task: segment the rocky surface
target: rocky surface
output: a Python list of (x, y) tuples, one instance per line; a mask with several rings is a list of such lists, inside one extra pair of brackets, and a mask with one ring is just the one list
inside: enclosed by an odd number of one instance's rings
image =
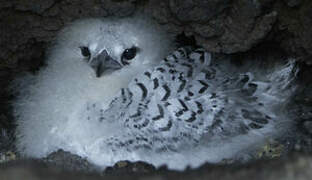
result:
[(91, 164), (85, 159), (80, 157), (81, 156), (74, 155), (68, 152), (66, 152), (62, 150), (57, 150), (59, 151), (51, 153), (48, 157), (47, 157), (40, 160), (43, 163), (49, 166), (54, 166), (65, 170), (77, 172), (78, 171), (91, 173), (96, 171), (95, 167)]
[(169, 30), (173, 31), (179, 29), (195, 35), (197, 41), (207, 49), (214, 52), (231, 53), (244, 52), (256, 46), (257, 44), (268, 41), (276, 43), (284, 49), (288, 54), (300, 56), (306, 61), (310, 62), (312, 42), (311, 33), (311, 22), (312, 2), (303, 0), (256, 0), (258, 1), (242, 0), (233, 1), (221, 0), (189, 1), (180, 1), (170, 0), (169, 3), (165, 0), (158, 4), (158, 8), (154, 8), (154, 17), (163, 23), (167, 25)]
[(135, 162), (123, 161), (119, 161), (121, 162), (117, 162), (113, 167), (109, 167), (104, 170), (103, 173), (105, 175), (115, 175), (126, 174), (137, 173), (141, 174), (152, 173), (156, 171), (156, 169), (154, 166), (144, 162)]
[[(167, 5), (167, 9), (169, 16), (172, 16), (175, 20), (180, 29), (185, 31), (189, 34), (194, 34), (199, 44), (203, 45), (207, 49), (214, 52), (232, 53), (246, 51), (261, 41), (271, 31), (272, 27), (276, 21), (277, 14), (274, 10), (268, 11), (263, 9), (266, 3), (261, 3), (257, 1), (242, 0), (234, 1), (223, 0), (189, 1), (178, 1), (171, 0)], [(156, 8), (155, 18), (158, 18), (157, 12), (162, 12)], [(166, 0), (161, 3), (166, 4)], [(166, 18), (170, 19), (171, 17)]]
[(191, 1), (185, 0), (87, 0), (80, 1), (74, 0), (48, 0), (38, 2), (34, 0), (25, 1), (13, 0), (0, 2), (0, 66), (15, 67), (21, 64), (31, 64), (32, 67), (26, 68), (34, 68), (44, 56), (44, 52), (47, 46), (55, 36), (58, 30), (68, 23), (76, 19), (85, 17), (127, 16), (139, 11), (144, 11), (151, 14), (160, 23), (165, 26), (168, 30), (174, 34), (184, 31), (190, 34), (194, 34), (198, 42), (208, 50), (213, 52), (234, 53), (247, 51), (259, 43), (266, 41), (274, 41), (289, 53), (301, 56), (304, 60), (309, 61), (311, 55), (312, 45), (312, 31), (310, 30), (312, 25), (312, 2), (308, 0), (238, 0), (234, 1), (228, 0), (195, 0)]
[(178, 179), (188, 179), (192, 180), (211, 179), (229, 180), (236, 179), (242, 179), (240, 180), (249, 179), (258, 180), (262, 179), (271, 180), (290, 180), (294, 179), (303, 180), (309, 180), (312, 176), (312, 159), (311, 155), (303, 155), (293, 154), (286, 159), (262, 161), (250, 164), (231, 166), (215, 166), (207, 164), (198, 169), (194, 170), (189, 169), (184, 172), (179, 172), (169, 171), (164, 168), (148, 173), (142, 173), (128, 172), (116, 174), (107, 174), (103, 175), (95, 174), (90, 174), (75, 172), (67, 172), (55, 167), (29, 161), (20, 161), (4, 165), (0, 170), (0, 179), (11, 180), (35, 180), (39, 179), (52, 180), (97, 180), (116, 179), (120, 180), (125, 179), (155, 180)]

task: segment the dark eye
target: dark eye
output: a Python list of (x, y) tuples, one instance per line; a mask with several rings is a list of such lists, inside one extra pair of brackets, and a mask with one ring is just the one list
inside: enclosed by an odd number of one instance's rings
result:
[(137, 48), (136, 47), (132, 47), (132, 48), (127, 49), (123, 52), (122, 57), (122, 59), (130, 60), (134, 58), (135, 57), (137, 52)]
[(91, 55), (90, 51), (88, 47), (80, 47), (81, 51), (81, 54), (85, 57), (90, 57)]

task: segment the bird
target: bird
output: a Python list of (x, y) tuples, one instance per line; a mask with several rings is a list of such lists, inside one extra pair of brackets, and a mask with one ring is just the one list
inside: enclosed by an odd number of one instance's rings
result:
[(296, 89), (295, 77), (299, 70), (294, 59), (264, 66), (261, 61), (247, 61), (244, 65), (234, 66), (227, 58), (219, 59), (203, 48), (190, 46), (175, 47), (174, 38), (149, 18), (137, 17), (125, 18), (92, 18), (75, 21), (61, 30), (55, 42), (47, 54), (46, 65), (34, 74), (27, 73), (14, 80), (12, 87), (16, 95), (13, 105), (17, 126), (16, 131), (16, 147), (21, 154), (27, 157), (41, 158), (60, 149), (79, 155), (99, 167), (104, 168), (122, 160), (137, 161), (144, 161), (157, 166), (166, 165), (172, 169), (183, 169), (189, 166), (197, 167), (206, 162), (219, 163), (227, 159), (249, 159), (251, 153), (268, 139), (284, 135), (291, 122), (287, 115), (285, 106)]

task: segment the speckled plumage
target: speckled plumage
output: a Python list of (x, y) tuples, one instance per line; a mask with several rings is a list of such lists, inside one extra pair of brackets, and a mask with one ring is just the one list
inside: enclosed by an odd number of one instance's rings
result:
[[(286, 127), (288, 123), (283, 106), (295, 89), (294, 78), (297, 72), (295, 61), (290, 60), (285, 64), (276, 64), (264, 70), (252, 63), (242, 67), (234, 67), (227, 60), (216, 61), (208, 51), (188, 47), (180, 48), (165, 58), (161, 58), (170, 50), (170, 40), (167, 36), (150, 27), (142, 28), (138, 27), (148, 21), (124, 20), (88, 20), (76, 23), (65, 30), (60, 37), (57, 45), (50, 55), (47, 67), (39, 72), (38, 76), (28, 76), (17, 81), (18, 85), (28, 82), (15, 104), (16, 115), (18, 120), (18, 148), (25, 156), (42, 157), (60, 148), (79, 155), (102, 167), (111, 165), (121, 160), (146, 161), (157, 166), (167, 163), (170, 168), (181, 169), (188, 165), (197, 166), (207, 161), (219, 162), (225, 159), (244, 158), (268, 138), (279, 136), (283, 133), (281, 126)], [(102, 63), (108, 61), (108, 55), (120, 63), (121, 68), (96, 79), (93, 73), (90, 62)], [(123, 64), (121, 55), (123, 50), (135, 46), (140, 50), (133, 60)], [(82, 45), (89, 48), (91, 53), (83, 53), (90, 59), (87, 64), (79, 49)], [(99, 55), (106, 57), (105, 61), (91, 61)]]
[[(217, 158), (216, 162), (226, 158), (243, 158), (244, 153), (248, 154), (248, 150), (243, 153), (239, 152), (250, 149), (249, 145), (257, 146), (267, 139), (271, 138), (280, 133), (277, 123), (287, 124), (282, 107), (288, 97), (287, 93), (296, 72), (294, 61), (289, 61), (286, 65), (279, 67), (283, 73), (276, 69), (272, 74), (268, 74), (269, 78), (265, 81), (256, 81), (251, 72), (232, 73), (224, 72), (222, 68), (223, 64), (219, 65), (211, 60), (211, 54), (202, 49), (190, 50), (186, 48), (180, 48), (162, 61), (159, 65), (137, 76), (132, 80), (127, 88), (123, 88), (106, 109), (96, 103), (87, 106), (82, 116), (86, 122), (94, 122), (104, 126), (113, 126), (117, 125), (122, 129), (122, 133), (110, 134), (109, 138), (103, 138), (101, 142), (104, 154), (130, 154), (145, 151), (149, 154), (158, 154), (184, 153), (183, 150), (192, 151), (192, 148), (197, 149), (221, 148), (227, 143), (232, 144), (233, 149)], [(240, 140), (248, 142), (238, 147), (230, 139)], [(186, 162), (183, 167), (187, 166)]]

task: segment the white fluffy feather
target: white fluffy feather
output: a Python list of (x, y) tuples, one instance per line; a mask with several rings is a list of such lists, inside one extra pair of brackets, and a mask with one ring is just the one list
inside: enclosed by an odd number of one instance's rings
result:
[[(16, 90), (19, 95), (14, 103), (15, 115), (17, 119), (18, 126), (17, 131), (17, 147), (24, 155), (35, 157), (42, 157), (62, 147), (61, 141), (56, 138), (65, 134), (60, 133), (62, 128), (69, 128), (63, 125), (70, 121), (74, 121), (72, 114), (76, 112), (79, 107), (84, 104), (100, 100), (103, 102), (109, 102), (122, 87), (126, 87), (131, 79), (137, 74), (153, 66), (169, 53), (171, 49), (171, 45), (170, 37), (166, 34), (153, 23), (144, 18), (107, 19), (88, 19), (77, 21), (64, 29), (60, 34), (55, 45), (48, 53), (47, 66), (42, 68), (36, 77), (30, 74), (26, 74), (14, 81), (12, 89)], [(83, 58), (80, 51), (79, 47), (84, 46), (89, 46), (92, 54), (96, 54), (104, 48), (109, 49), (112, 57), (119, 59), (122, 52), (120, 49), (128, 48), (134, 45), (142, 48), (131, 66), (122, 69), (114, 72), (108, 76), (104, 76), (100, 78), (96, 78), (94, 72)], [(71, 129), (72, 132), (79, 131), (78, 129)]]
[[(120, 160), (143, 160), (158, 166), (166, 163), (170, 167), (176, 169), (183, 169), (188, 165), (197, 166), (206, 161), (219, 162), (223, 159), (236, 157), (237, 153), (242, 152), (252, 146), (259, 146), (268, 138), (279, 133), (275, 125), (280, 123), (287, 124), (288, 119), (282, 115), (283, 108), (281, 104), (287, 101), (293, 91), (281, 86), (285, 84), (289, 85), (293, 81), (291, 77), (294, 66), (293, 61), (285, 66), (270, 67), (271, 71), (254, 70), (257, 66), (253, 64), (237, 69), (231, 67), (226, 61), (222, 61), (213, 63), (219, 70), (220, 77), (234, 77), (249, 71), (255, 76), (253, 81), (258, 84), (258, 91), (255, 96), (260, 98), (270, 107), (282, 108), (274, 112), (282, 117), (276, 118), (278, 122), (270, 123), (264, 128), (245, 135), (239, 135), (231, 139), (224, 139), (217, 137), (212, 138), (208, 142), (202, 141), (202, 146), (193, 147), (187, 141), (179, 153), (170, 152), (166, 153), (147, 153), (142, 149), (128, 152), (123, 149), (116, 153), (103, 146), (102, 142), (112, 135), (121, 136), (131, 130), (122, 128), (122, 122), (106, 124), (86, 121), (85, 112), (82, 108), (96, 106), (106, 109), (111, 101), (119, 92), (121, 88), (126, 88), (131, 80), (138, 75), (160, 63), (163, 58), (172, 50), (170, 38), (155, 25), (143, 18), (127, 18), (125, 19), (89, 19), (76, 22), (66, 28), (61, 32), (56, 45), (49, 53), (46, 66), (35, 76), (28, 74), (16, 80), (13, 84), (13, 89), (16, 89), (19, 95), (14, 103), (15, 115), (17, 119), (17, 148), (24, 155), (38, 158), (43, 157), (60, 148), (87, 158), (92, 162), (103, 167), (111, 165)], [(89, 67), (81, 54), (79, 47), (88, 46), (93, 57), (104, 49), (108, 51), (113, 58), (119, 59), (124, 49), (134, 45), (141, 49), (131, 64), (100, 78), (96, 78), (93, 69)], [(238, 99), (236, 92), (229, 89), (228, 93), (223, 89), (226, 95), (234, 94), (232, 100)], [(273, 109), (267, 109), (262, 112), (272, 113)], [(266, 87), (265, 81), (269, 83), (270, 88)], [(97, 112), (92, 112), (95, 119)], [(278, 103), (275, 107), (273, 103)], [(201, 139), (205, 138), (204, 134)], [(179, 128), (178, 124), (175, 128)]]

